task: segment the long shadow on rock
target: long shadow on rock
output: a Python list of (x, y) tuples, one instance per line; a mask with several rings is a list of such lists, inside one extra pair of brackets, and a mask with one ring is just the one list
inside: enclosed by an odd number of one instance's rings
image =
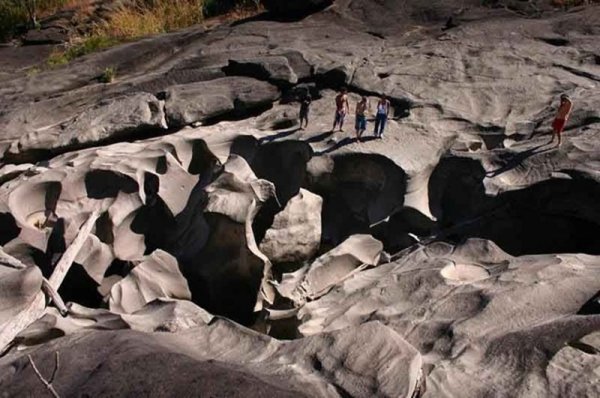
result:
[[(235, 222), (223, 215), (204, 212), (208, 199), (205, 189), (207, 181), (211, 181), (213, 177), (200, 180), (194, 188), (184, 210), (174, 218), (164, 202), (158, 195), (158, 179), (151, 176), (146, 176), (145, 190), (148, 202), (138, 212), (132, 224), (132, 231), (144, 234), (148, 254), (156, 249), (163, 249), (176, 257), (183, 275), (187, 280), (195, 303), (213, 313), (225, 316), (243, 324), (251, 324), (254, 318), (253, 311), (262, 278), (264, 264), (248, 250), (245, 235), (245, 225)], [(115, 264), (115, 269), (110, 272), (119, 273), (119, 264)]]
[(194, 260), (203, 248), (208, 238), (209, 228), (204, 217), (203, 211), (208, 199), (203, 186), (213, 178), (206, 176), (196, 184), (183, 211), (175, 217), (162, 198), (158, 195), (158, 191), (160, 182), (157, 176), (151, 173), (146, 173), (144, 184), (146, 199), (146, 204), (140, 208), (133, 221), (131, 227), (133, 232), (144, 235), (147, 255), (158, 249), (165, 250), (177, 258), (180, 263)]
[(324, 200), (322, 221), (323, 225), (322, 238), (323, 242), (334, 246), (340, 243), (352, 234), (369, 232), (370, 226), (379, 222), (403, 208), (406, 186), (406, 173), (393, 162), (384, 156), (367, 154), (350, 154), (336, 157), (332, 173), (321, 177), (311, 182), (308, 189), (322, 196)]
[(478, 161), (461, 158), (450, 158), (442, 161), (432, 175), (429, 182), (430, 210), (437, 219), (441, 230), (438, 237), (457, 243), (472, 236), (492, 240), (504, 250), (513, 255), (553, 253), (577, 253), (600, 254), (600, 212), (596, 204), (600, 201), (600, 185), (594, 181), (583, 179), (570, 180), (560, 179), (545, 181), (520, 190), (503, 193), (495, 197), (487, 196), (483, 184), (485, 172)]
[(170, 242), (176, 229), (175, 217), (164, 201), (158, 194), (160, 183), (159, 177), (154, 174), (146, 172), (144, 179), (144, 189), (146, 197), (146, 202), (138, 211), (131, 224), (131, 230), (138, 234), (144, 235), (146, 249), (145, 254), (149, 254), (158, 249), (167, 250)]

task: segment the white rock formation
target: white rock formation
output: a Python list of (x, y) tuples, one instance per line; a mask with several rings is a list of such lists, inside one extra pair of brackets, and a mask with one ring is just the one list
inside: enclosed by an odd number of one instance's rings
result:
[(378, 265), (380, 256), (383, 250), (383, 244), (369, 235), (355, 235), (350, 237), (339, 246), (320, 257), (311, 264), (305, 266), (293, 273), (283, 275), (282, 281), (277, 287), (278, 292), (283, 296), (289, 298), (297, 304), (303, 304), (308, 299), (313, 300), (327, 293), (329, 289), (343, 281), (357, 272), (363, 270), (367, 267)]
[(170, 298), (186, 300), (191, 300), (191, 295), (187, 282), (179, 270), (177, 260), (169, 254), (158, 249), (136, 266), (124, 279), (112, 286), (109, 298), (109, 306), (111, 311), (118, 313), (130, 313), (135, 312), (154, 300), (160, 298)]
[(321, 239), (321, 224), (322, 198), (302, 188), (299, 193), (288, 202), (284, 210), (276, 215), (271, 228), (267, 231), (263, 240), (260, 245), (260, 250), (273, 262), (294, 262), (310, 260), (318, 250)]

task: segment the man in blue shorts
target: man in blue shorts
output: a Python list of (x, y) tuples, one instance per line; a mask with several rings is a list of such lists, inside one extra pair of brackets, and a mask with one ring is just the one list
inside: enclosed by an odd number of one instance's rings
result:
[(367, 125), (366, 115), (366, 111), (368, 107), (368, 101), (366, 96), (363, 96), (356, 106), (356, 120), (355, 124), (356, 134), (357, 139), (360, 143), (361, 139), (361, 136), (366, 129)]

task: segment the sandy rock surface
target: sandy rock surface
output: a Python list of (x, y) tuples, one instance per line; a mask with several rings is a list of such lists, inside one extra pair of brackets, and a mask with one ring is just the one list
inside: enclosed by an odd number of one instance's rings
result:
[[(0, 343), (0, 390), (8, 396), (39, 396), (46, 392), (27, 359), (29, 353), (45, 374), (51, 374), (56, 351), (62, 360), (53, 386), (63, 395), (186, 396), (192, 390), (206, 396), (251, 396), (398, 397), (590, 397), (600, 395), (600, 257), (600, 6), (559, 10), (544, 2), (492, 2), (484, 8), (479, 1), (338, 1), (267, 2), (269, 14), (208, 30), (194, 28), (132, 42), (78, 59), (66, 66), (30, 75), (16, 67), (24, 50), (0, 48), (0, 54), (14, 54), (15, 60), (0, 60)], [(561, 93), (569, 93), (575, 105), (559, 148), (547, 142)], [(80, 243), (57, 293), (68, 305), (50, 304), (43, 284)], [(350, 108), (342, 131), (331, 131), (337, 90), (347, 86)], [(383, 93), (391, 100), (391, 111), (383, 139), (373, 137), (376, 103)], [(354, 134), (354, 107), (362, 95), (368, 97), (367, 129), (360, 142)], [(299, 99), (310, 92), (309, 126), (301, 130), (298, 121)], [(105, 85), (97, 79), (108, 66), (117, 69), (116, 81)], [(35, 316), (7, 338), (22, 314)], [(92, 215), (91, 233), (78, 239)]]

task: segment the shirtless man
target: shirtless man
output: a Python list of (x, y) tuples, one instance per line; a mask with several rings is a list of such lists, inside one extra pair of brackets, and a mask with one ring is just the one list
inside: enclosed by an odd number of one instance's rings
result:
[(333, 133), (339, 124), (340, 131), (343, 131), (343, 125), (346, 114), (349, 113), (349, 105), (347, 93), (347, 88), (342, 88), (338, 95), (335, 98), (336, 106), (336, 110), (334, 122), (332, 130)]
[(561, 133), (562, 133), (570, 115), (573, 105), (571, 100), (569, 96), (563, 93), (560, 98), (561, 102), (557, 113), (552, 125), (553, 130), (551, 139), (549, 142), (550, 145), (554, 140), (555, 136), (559, 137), (557, 146), (561, 146)]
[(367, 123), (366, 117), (366, 113), (368, 106), (368, 102), (367, 97), (363, 96), (356, 106), (356, 120), (355, 124), (356, 134), (357, 139), (360, 143), (361, 139), (361, 136), (366, 129)]

